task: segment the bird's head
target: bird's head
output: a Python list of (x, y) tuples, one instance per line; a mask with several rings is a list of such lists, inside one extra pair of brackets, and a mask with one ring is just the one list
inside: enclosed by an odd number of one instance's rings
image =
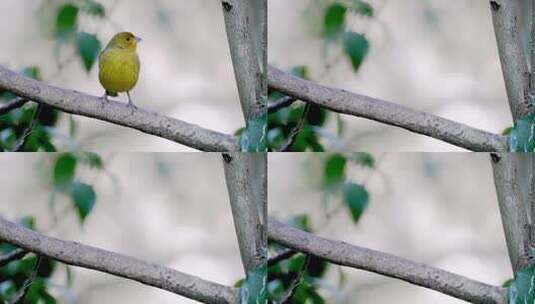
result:
[(137, 37), (133, 34), (129, 32), (122, 32), (117, 34), (111, 39), (111, 40), (108, 45), (108, 48), (119, 48), (123, 49), (136, 50), (137, 46), (137, 43), (141, 41), (141, 38)]

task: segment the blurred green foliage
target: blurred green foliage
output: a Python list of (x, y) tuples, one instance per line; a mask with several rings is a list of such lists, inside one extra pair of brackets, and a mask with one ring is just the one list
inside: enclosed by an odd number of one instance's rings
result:
[[(37, 263), (38, 257), (32, 254), (28, 254), (23, 258), (12, 262), (0, 269), (0, 303), (6, 303), (16, 297), (27, 282), (27, 278), (32, 274)], [(38, 266), (35, 279), (31, 282), (24, 300), (24, 304), (53, 304), (58, 302), (49, 291), (48, 280), (56, 270), (57, 262), (44, 256)], [(19, 224), (24, 226), (30, 229), (34, 229), (35, 221), (34, 217), (25, 217), (19, 221)], [(0, 255), (8, 254), (18, 249), (7, 243), (0, 243)]]
[[(270, 265), (268, 269), (268, 297), (269, 303), (279, 303), (284, 298), (290, 295), (288, 303), (297, 304), (318, 304), (327, 303), (326, 296), (338, 293), (344, 286), (345, 282), (343, 270), (337, 266), (333, 266), (317, 257), (310, 257), (306, 264), (306, 255), (299, 253), (294, 253), (288, 257)], [(321, 160), (322, 177), (320, 187), (325, 199), (322, 203), (325, 210), (325, 219), (330, 220), (334, 211), (327, 211), (328, 200), (335, 198), (340, 201), (340, 208), (336, 207), (334, 213), (344, 209), (356, 225), (366, 210), (370, 200), (370, 196), (364, 184), (355, 181), (351, 179), (352, 174), (348, 171), (352, 169), (360, 169), (375, 170), (375, 158), (369, 153), (330, 153), (314, 159), (314, 161)], [(287, 223), (299, 229), (314, 233), (310, 217), (306, 214), (299, 214), (288, 219)], [(276, 243), (269, 242), (269, 251), (272, 257), (286, 252), (286, 248)], [(339, 278), (337, 285), (325, 277), (328, 270), (333, 267), (337, 267)]]
[[(80, 30), (80, 15), (84, 14), (102, 20), (106, 17), (106, 10), (100, 2), (92, 0), (74, 0), (70, 1), (58, 0), (48, 0), (37, 12), (43, 14), (47, 11), (53, 15), (50, 19), (52, 31), (51, 35), (55, 44), (54, 49), (59, 71), (60, 72), (64, 65), (69, 62), (70, 58), (61, 63), (60, 56), (61, 49), (65, 46), (71, 46), (76, 50), (75, 57), (80, 59), (81, 66), (86, 72), (90, 71), (95, 64), (102, 47), (102, 44), (95, 33), (88, 33)], [(44, 104), (32, 124), (34, 116), (37, 111), (37, 104), (29, 102), (22, 107), (13, 109), (8, 113), (0, 116), (0, 151), (12, 151), (20, 143), (24, 142), (21, 151), (28, 152), (34, 152), (39, 151), (52, 152), (57, 150), (54, 138), (66, 142), (68, 147), (72, 147), (72, 138), (75, 134), (76, 127), (74, 119), (70, 119), (70, 134), (62, 134), (55, 128), (60, 118), (60, 112)], [(38, 80), (44, 80), (39, 66), (30, 66), (20, 71), (21, 75)], [(0, 90), (0, 106), (12, 101), (17, 97), (9, 92)], [(33, 126), (24, 141), (24, 131), (30, 130), (29, 126)]]
[[(343, 136), (344, 126), (340, 114), (334, 113), (316, 105), (309, 105), (310, 109), (305, 115), (305, 105), (300, 102), (295, 102), (288, 106), (269, 114), (268, 121), (267, 143), (269, 151), (278, 151), (288, 143), (292, 143), (288, 151), (297, 152), (309, 151), (318, 152), (324, 151), (326, 142), (343, 149), (343, 145), (338, 137)], [(370, 49), (370, 44), (365, 35), (352, 30), (347, 19), (354, 18), (374, 18), (374, 9), (368, 2), (359, 0), (338, 1), (328, 0), (312, 1), (307, 11), (307, 15), (318, 29), (316, 31), (325, 44), (324, 48), (326, 55), (332, 47), (341, 49), (342, 55), (346, 57), (354, 72), (358, 72)], [(298, 77), (309, 80), (311, 76), (307, 66), (296, 66), (290, 69), (290, 73)], [(273, 105), (286, 96), (274, 90), (270, 90), (268, 96), (268, 105)], [(332, 133), (326, 130), (326, 124), (332, 118), (336, 119), (336, 132)], [(341, 58), (336, 56), (334, 59), (326, 59), (326, 71)], [(292, 142), (291, 136), (298, 132)], [(304, 122), (299, 129), (301, 119)]]
[[(56, 194), (69, 196), (74, 211), (82, 224), (95, 206), (97, 197), (93, 188), (90, 184), (82, 182), (78, 177), (80, 166), (85, 166), (94, 170), (101, 170), (105, 167), (99, 154), (88, 152), (79, 153), (60, 153), (53, 155), (48, 155), (46, 159), (51, 159), (51, 162), (46, 162), (50, 178), (51, 203), (50, 208), (51, 213), (55, 213), (54, 207)], [(58, 292), (66, 292), (71, 285), (73, 278), (69, 267), (65, 265), (66, 275), (66, 284), (60, 288), (56, 285), (49, 282), (50, 278), (58, 268), (55, 261), (46, 257), (42, 257), (37, 270), (37, 276), (30, 284), (23, 303), (34, 304), (45, 304), (60, 303), (56, 297)], [(37, 256), (33, 254), (27, 254), (24, 258), (13, 261), (0, 269), (0, 303), (11, 301), (15, 297), (20, 294), (37, 263)], [(35, 229), (35, 218), (29, 216), (20, 220), (18, 223), (29, 229)], [(18, 248), (6, 243), (0, 243), (0, 256), (12, 252)], [(55, 221), (60, 221), (64, 214), (60, 217), (54, 215)], [(56, 293), (50, 290), (54, 289)]]

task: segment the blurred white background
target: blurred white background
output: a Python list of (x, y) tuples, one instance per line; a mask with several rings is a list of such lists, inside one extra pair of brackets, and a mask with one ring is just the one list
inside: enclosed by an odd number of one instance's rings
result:
[[(188, 1), (159, 0), (153, 1), (99, 0), (105, 7), (110, 21), (98, 21), (87, 16), (80, 19), (81, 29), (97, 35), (104, 45), (119, 31), (131, 31), (143, 39), (138, 48), (141, 64), (141, 72), (139, 82), (132, 92), (133, 101), (140, 107), (218, 131), (231, 134), (244, 124), (238, 99), (220, 2), (210, 0)], [(0, 4), (0, 11), (5, 14), (0, 20), (0, 46), (0, 64), (13, 69), (19, 69), (33, 65), (41, 67), (44, 80), (67, 89), (73, 89), (101, 97), (103, 91), (98, 80), (98, 69), (95, 65), (89, 75), (84, 71), (79, 57), (65, 65), (59, 74), (54, 54), (54, 41), (50, 38), (56, 11), (49, 0), (2, 0)], [(96, 151), (182, 151), (191, 149), (181, 145), (136, 131), (88, 118), (76, 117), (79, 127), (79, 133), (76, 139), (80, 149)], [(62, 63), (74, 52), (73, 48), (66, 47), (61, 52)], [(65, 115), (59, 129), (68, 135), (68, 121)], [(119, 100), (126, 102), (126, 96), (120, 95)]]
[[(282, 220), (301, 214), (309, 214), (313, 232), (319, 235), (382, 251), (451, 271), (489, 284), (500, 285), (512, 276), (492, 178), (491, 166), (488, 154), (446, 153), (434, 154), (412, 153), (397, 153), (375, 154), (378, 169), (370, 170), (348, 164), (350, 178), (359, 183), (365, 183), (370, 195), (370, 204), (356, 225), (352, 221), (349, 213), (345, 209), (326, 221), (321, 203), (322, 193), (317, 186), (322, 177), (321, 154), (303, 153), (269, 154), (269, 215)], [(350, 268), (343, 268), (348, 282), (336, 301), (332, 294), (324, 293), (328, 303), (395, 303), (427, 304), (466, 303), (451, 297), (394, 279)], [(335, 286), (339, 279), (335, 266), (331, 266), (326, 279)], [(341, 203), (335, 199), (331, 201), (332, 205)]]
[[(232, 285), (244, 276), (225, 184), (220, 154), (204, 153), (160, 153), (154, 154), (132, 153), (111, 154), (104, 153), (105, 171), (97, 171), (80, 166), (81, 172), (76, 176), (80, 181), (94, 185), (98, 202), (82, 227), (68, 198), (58, 195), (56, 209), (59, 215), (59, 223), (55, 225), (49, 209), (50, 185), (50, 163), (54, 158), (53, 154), (3, 154), (0, 163), (4, 174), (0, 174), (0, 191), (4, 200), (0, 205), (0, 214), (12, 220), (29, 215), (36, 216), (38, 230), (52, 236), (71, 240), (136, 257), (151, 262), (159, 263), (190, 274), (226, 285)], [(79, 268), (74, 268), (73, 296), (77, 302), (64, 301), (60, 303), (198, 303), (191, 300), (154, 288), (113, 276)], [(60, 266), (51, 282), (65, 285), (65, 269)], [(67, 213), (59, 212), (66, 209)]]
[[(320, 83), (398, 103), (414, 109), (425, 111), (485, 130), (498, 133), (512, 124), (511, 117), (506, 101), (506, 96), (492, 23), (488, 1), (456, 0), (452, 1), (432, 0), (367, 0), (375, 9), (375, 18), (368, 20), (351, 18), (351, 29), (355, 31), (365, 31), (371, 46), (367, 57), (357, 74), (353, 72), (349, 60), (345, 58), (333, 67)], [(287, 69), (293, 66), (304, 65), (309, 66), (312, 80), (318, 80), (324, 71), (323, 42), (311, 29), (311, 20), (305, 13), (309, 5), (316, 2), (312, 0), (269, 0), (269, 62), (280, 68)], [(346, 130), (343, 140), (351, 151), (459, 151), (456, 147), (397, 128), (350, 116), (345, 116)], [(335, 135), (335, 119), (331, 119), (330, 130)], [(333, 57), (341, 52), (335, 48), (331, 52)]]

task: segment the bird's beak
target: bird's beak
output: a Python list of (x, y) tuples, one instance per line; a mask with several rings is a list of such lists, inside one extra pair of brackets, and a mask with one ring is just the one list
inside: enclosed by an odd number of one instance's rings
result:
[(138, 43), (142, 41), (143, 40), (139, 37), (135, 37), (136, 42), (138, 42)]

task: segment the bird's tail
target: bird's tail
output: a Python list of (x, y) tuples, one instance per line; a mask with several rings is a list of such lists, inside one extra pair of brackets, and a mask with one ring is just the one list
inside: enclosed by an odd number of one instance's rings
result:
[(117, 97), (118, 95), (118, 93), (116, 92), (106, 91), (106, 95), (114, 97)]

